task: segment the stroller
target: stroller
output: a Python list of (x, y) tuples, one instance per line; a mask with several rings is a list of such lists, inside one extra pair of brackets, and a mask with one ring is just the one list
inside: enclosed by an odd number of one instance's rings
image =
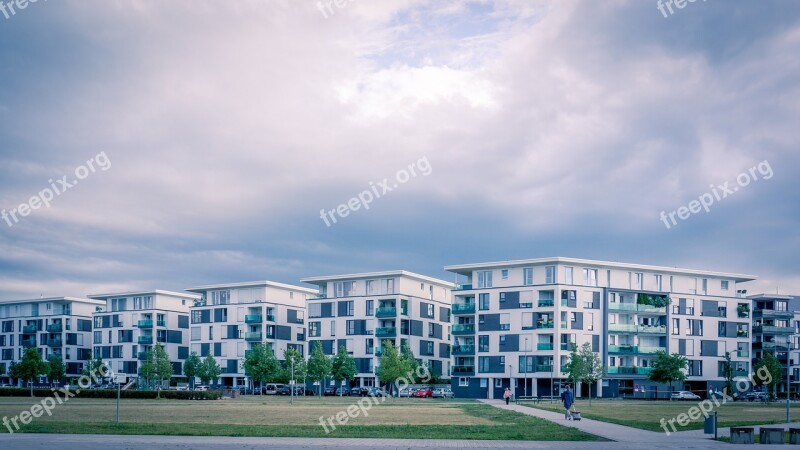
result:
[(573, 408), (574, 409), (570, 410), (570, 414), (571, 420), (575, 420), (580, 421), (581, 419), (581, 413)]

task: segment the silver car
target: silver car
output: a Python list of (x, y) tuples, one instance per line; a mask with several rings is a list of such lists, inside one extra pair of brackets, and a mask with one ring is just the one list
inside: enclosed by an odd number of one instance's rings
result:
[(679, 391), (673, 392), (670, 396), (670, 400), (700, 400), (700, 396), (688, 391)]
[(454, 398), (454, 394), (451, 389), (447, 388), (437, 388), (432, 391), (432, 397), (435, 398)]

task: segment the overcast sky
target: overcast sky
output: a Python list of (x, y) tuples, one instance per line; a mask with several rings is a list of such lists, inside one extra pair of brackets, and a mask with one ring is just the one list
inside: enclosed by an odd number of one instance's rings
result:
[[(800, 2), (793, 0), (713, 0), (661, 13), (655, 0), (571, 1), (355, 0), (321, 10), (315, 0), (188, 1), (40, 1), (0, 19), (0, 208), (19, 211), (0, 222), (0, 300), (148, 289), (181, 289), (195, 285), (265, 279), (298, 284), (301, 277), (400, 268), (452, 280), (443, 265), (552, 256), (567, 256), (743, 273), (760, 276), (748, 290), (800, 294), (800, 176)], [(18, 206), (65, 177), (74, 182), (77, 169), (103, 151), (81, 181), (22, 218)], [(319, 215), (382, 183), (387, 177), (392, 191), (329, 225)], [(714, 190), (720, 199), (674, 224), (661, 217)], [(718, 185), (739, 186), (736, 176), (743, 172), (754, 180), (723, 199)], [(417, 176), (398, 184), (395, 173), (414, 163)]]

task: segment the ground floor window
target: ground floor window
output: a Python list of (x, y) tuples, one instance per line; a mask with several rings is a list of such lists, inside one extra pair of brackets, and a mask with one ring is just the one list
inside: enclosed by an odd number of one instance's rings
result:
[(465, 377), (460, 377), (459, 380), (459, 386), (462, 387), (468, 387), (469, 385), (469, 378)]

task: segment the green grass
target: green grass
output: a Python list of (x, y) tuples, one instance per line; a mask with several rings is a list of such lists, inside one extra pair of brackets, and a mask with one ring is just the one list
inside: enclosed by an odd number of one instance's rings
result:
[[(662, 418), (667, 421), (681, 414), (687, 414), (690, 408), (698, 405), (698, 401), (647, 401), (625, 400), (593, 400), (591, 408), (586, 400), (580, 400), (576, 407), (585, 418), (623, 425), (651, 431), (664, 431), (660, 422)], [(760, 425), (785, 423), (785, 404), (766, 404), (746, 402), (729, 402), (713, 409), (718, 412), (718, 424), (720, 428), (735, 426)], [(678, 432), (682, 431), (702, 429), (704, 419), (701, 415), (699, 419), (691, 420), (687, 426), (679, 426), (677, 421), (673, 422)], [(563, 413), (564, 409), (559, 403), (534, 405), (528, 402), (520, 402), (525, 406)], [(797, 405), (792, 406), (792, 415), (795, 421), (800, 415)]]
[[(527, 415), (472, 402), (432, 401), (417, 399), (387, 403), (373, 406), (368, 417), (358, 416), (327, 434), (319, 422), (319, 416), (331, 417), (359, 399), (300, 399), (294, 406), (288, 405), (288, 399), (247, 397), (239, 400), (207, 401), (132, 400), (122, 403), (122, 424), (114, 424), (114, 402), (102, 399), (78, 400), (58, 406), (51, 417), (43, 416), (20, 428), (20, 432), (29, 433), (173, 435), (208, 436), (369, 438), (467, 439), (493, 440), (580, 441), (599, 440), (595, 436)], [(0, 417), (6, 415), (12, 417), (29, 408), (31, 403), (0, 401)]]

